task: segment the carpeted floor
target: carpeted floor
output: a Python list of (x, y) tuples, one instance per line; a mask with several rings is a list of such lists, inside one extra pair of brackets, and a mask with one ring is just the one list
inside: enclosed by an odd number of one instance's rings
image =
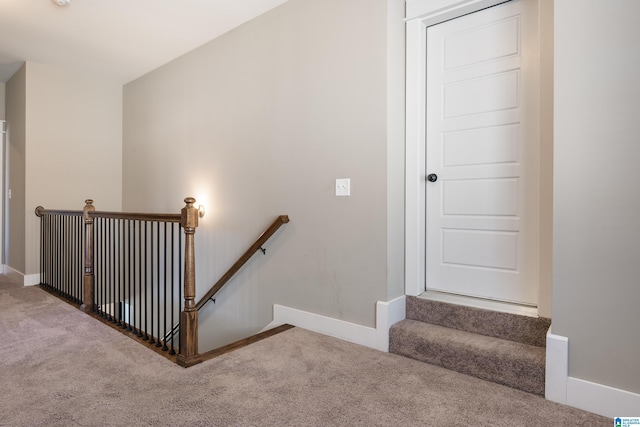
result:
[(221, 426), (611, 426), (611, 420), (550, 402), (533, 395), (395, 355), (381, 352), (296, 328), (188, 369), (183, 369), (36, 287), (22, 288), (0, 275), (0, 426), (154, 426), (158, 425)]

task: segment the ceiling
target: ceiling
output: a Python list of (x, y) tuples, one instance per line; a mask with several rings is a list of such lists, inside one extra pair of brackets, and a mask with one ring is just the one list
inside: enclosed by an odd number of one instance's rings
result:
[(29, 61), (88, 72), (125, 84), (281, 4), (287, 0), (71, 0), (70, 5), (61, 8), (50, 0), (0, 0), (0, 82), (5, 82), (16, 72), (24, 61)]

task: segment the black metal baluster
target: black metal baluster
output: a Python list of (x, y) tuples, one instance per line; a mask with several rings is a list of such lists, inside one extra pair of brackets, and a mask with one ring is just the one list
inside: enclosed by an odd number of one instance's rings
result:
[(128, 264), (128, 249), (127, 226), (127, 220), (124, 219), (120, 220), (122, 229), (121, 260), (121, 270), (122, 276), (121, 295), (120, 302), (121, 312), (122, 328), (127, 329), (127, 325), (128, 321), (127, 316), (127, 294)]
[(137, 220), (138, 230), (138, 246), (137, 255), (138, 255), (136, 264), (138, 267), (138, 311), (138, 320), (137, 324), (138, 326), (137, 333), (138, 337), (142, 337), (142, 330), (141, 332), (142, 324), (142, 265), (141, 259), (142, 245), (142, 222)]
[(93, 255), (94, 255), (94, 301), (95, 299), (94, 309), (99, 316), (101, 314), (100, 309), (101, 297), (100, 293), (102, 286), (102, 250), (101, 227), (101, 218), (94, 218), (94, 237), (96, 245), (96, 250)]
[(57, 291), (55, 287), (57, 280), (57, 274), (59, 274), (59, 270), (57, 267), (58, 248), (57, 247), (58, 242), (57, 235), (57, 215), (52, 215), (52, 273), (52, 277), (50, 285), (51, 289), (54, 293)]
[(136, 267), (138, 264), (136, 263), (137, 245), (137, 241), (136, 239), (137, 235), (136, 231), (137, 227), (137, 220), (133, 220), (132, 229), (132, 240), (133, 244), (132, 253), (132, 272), (131, 270), (132, 277), (133, 297), (131, 306), (133, 315), (130, 324), (132, 327), (132, 331), (137, 334), (139, 329), (138, 327), (139, 325), (136, 321), (136, 315), (139, 310), (136, 303), (137, 273)]
[(61, 217), (57, 214), (57, 223), (56, 227), (57, 231), (57, 243), (58, 249), (56, 257), (57, 272), (56, 285), (56, 290), (58, 295), (61, 295), (61, 289), (60, 289), (62, 269), (61, 266), (61, 243), (62, 238), (61, 229)]
[(44, 286), (49, 284), (50, 280), (50, 273), (51, 253), (50, 247), (51, 243), (51, 228), (50, 224), (51, 220), (51, 215), (47, 214), (44, 218), (45, 222), (45, 233), (44, 237), (45, 245), (45, 256), (44, 265), (45, 275), (43, 279)]
[(70, 289), (73, 300), (77, 303), (81, 303), (78, 299), (78, 295), (76, 287), (75, 254), (76, 246), (74, 221), (75, 217), (71, 215), (68, 220), (70, 230), (69, 231), (69, 277)]
[(58, 215), (52, 215), (51, 222), (51, 251), (52, 255), (51, 268), (51, 279), (49, 284), (50, 288), (54, 293), (57, 292), (56, 286), (57, 282), (57, 274), (59, 273), (59, 269), (57, 267), (58, 248), (57, 229), (57, 223)]
[(103, 273), (102, 296), (102, 304), (100, 308), (102, 312), (102, 317), (106, 319), (108, 318), (107, 306), (108, 298), (109, 270), (110, 265), (109, 254), (109, 246), (110, 238), (108, 230), (108, 219), (104, 218), (106, 219), (102, 219), (103, 223), (103, 256), (104, 260)]
[(144, 325), (144, 340), (149, 340), (148, 331), (148, 317), (149, 313), (148, 306), (148, 284), (149, 280), (148, 279), (149, 275), (148, 270), (148, 223), (145, 219), (144, 224), (144, 288), (145, 302)]
[(60, 260), (59, 264), (60, 272), (60, 276), (58, 284), (60, 290), (60, 294), (64, 297), (66, 292), (65, 285), (65, 272), (64, 268), (65, 262), (64, 241), (65, 235), (64, 218), (61, 214), (60, 219)]
[(111, 299), (109, 307), (110, 319), (112, 323), (116, 322), (115, 312), (116, 290), (116, 252), (115, 254), (116, 246), (116, 226), (115, 219), (110, 219), (111, 233), (110, 231), (111, 241), (111, 258), (110, 262), (111, 268), (111, 273), (110, 282), (109, 286), (111, 291)]
[(52, 288), (52, 284), (54, 281), (54, 272), (55, 268), (54, 259), (55, 255), (54, 242), (55, 238), (53, 232), (54, 234), (54, 216), (50, 214), (49, 219), (49, 269), (49, 277), (47, 285), (50, 291)]
[(43, 215), (40, 219), (41, 219), (41, 252), (42, 256), (41, 261), (41, 276), (40, 285), (44, 285), (47, 279), (46, 264), (46, 257), (49, 255), (46, 253), (47, 245), (46, 239), (47, 231), (47, 215)]
[(167, 286), (168, 282), (167, 277), (167, 222), (164, 222), (164, 316), (163, 323), (164, 327), (163, 336), (164, 337), (162, 350), (167, 351), (168, 349), (166, 341), (167, 325), (168, 316), (167, 315)]
[(176, 354), (174, 346), (174, 336), (175, 332), (174, 328), (175, 294), (174, 284), (175, 268), (174, 248), (175, 244), (174, 238), (175, 236), (175, 223), (171, 223), (171, 287), (171, 301), (170, 305), (171, 319), (170, 324), (171, 330), (171, 334), (170, 338), (171, 342), (171, 348), (168, 354), (174, 355)]
[(104, 222), (102, 218), (96, 218), (95, 221), (98, 221), (97, 233), (99, 240), (99, 253), (97, 257), (99, 264), (99, 268), (96, 274), (97, 285), (96, 294), (97, 299), (96, 302), (96, 308), (100, 316), (103, 316), (102, 306), (104, 298), (103, 299), (104, 279), (105, 257), (104, 234)]
[(62, 254), (62, 282), (63, 292), (66, 299), (71, 301), (71, 295), (68, 278), (69, 274), (68, 270), (69, 270), (68, 266), (69, 254), (68, 250), (69, 242), (69, 236), (68, 217), (62, 215), (62, 243), (63, 247)]
[(157, 328), (158, 338), (156, 343), (156, 347), (160, 347), (162, 345), (160, 341), (161, 334), (160, 329), (160, 321), (161, 317), (160, 312), (160, 284), (161, 280), (160, 275), (160, 251), (161, 247), (160, 240), (160, 224), (158, 221), (156, 230), (157, 236), (156, 258), (157, 260), (156, 264), (157, 272), (157, 298), (156, 302), (157, 306)]
[(46, 223), (47, 223), (46, 239), (47, 241), (46, 245), (47, 247), (46, 262), (46, 267), (45, 267), (47, 271), (45, 281), (46, 286), (49, 287), (51, 280), (51, 265), (52, 259), (51, 261), (52, 255), (51, 246), (52, 242), (51, 229), (51, 215), (47, 215)]
[[(75, 274), (77, 283), (79, 299), (80, 303), (84, 302), (83, 275), (83, 263), (82, 228), (82, 217), (78, 216), (75, 220), (76, 236), (76, 272)], [(95, 302), (92, 308), (95, 312)], [(95, 289), (94, 291), (94, 299), (96, 299)], [(94, 281), (95, 279), (95, 269), (94, 271)], [(95, 252), (94, 254), (94, 260), (95, 258)]]
[(65, 271), (66, 273), (65, 283), (68, 290), (68, 298), (71, 302), (75, 302), (74, 299), (74, 293), (71, 279), (72, 279), (71, 275), (72, 271), (71, 267), (72, 255), (72, 245), (73, 241), (72, 232), (72, 228), (70, 223), (71, 217), (66, 215), (65, 219), (66, 237), (65, 241), (66, 249), (65, 251), (66, 255)]
[(57, 223), (58, 215), (52, 215), (51, 239), (52, 253), (52, 263), (51, 269), (52, 275), (50, 283), (50, 289), (55, 293), (58, 291), (55, 287), (57, 283), (57, 274), (59, 273), (59, 269), (57, 267), (58, 248), (57, 247), (58, 243), (57, 228)]
[[(74, 218), (75, 241), (76, 241), (74, 245), (76, 249), (74, 260), (75, 260), (74, 273), (76, 284), (78, 298), (80, 303), (84, 302), (83, 295), (83, 291), (82, 280), (83, 274), (81, 274), (81, 267), (83, 264), (81, 240), (81, 230), (79, 227), (79, 217)], [(92, 311), (95, 311), (95, 305), (96, 299), (95, 290), (96, 284), (95, 267), (95, 250), (94, 253), (94, 290), (92, 306)]]
[(150, 320), (151, 326), (150, 330), (151, 334), (149, 338), (149, 344), (155, 344), (154, 333), (154, 294), (153, 290), (154, 284), (154, 247), (154, 226), (155, 222), (151, 221), (151, 228), (150, 233), (151, 241), (150, 246), (151, 254), (150, 252), (151, 258), (151, 270), (150, 293), (150, 309), (151, 307)]
[(81, 303), (78, 298), (79, 294), (78, 294), (76, 274), (76, 269), (75, 271), (76, 263), (75, 257), (76, 255), (76, 246), (75, 223), (75, 216), (68, 217), (69, 229), (69, 280), (72, 299), (76, 303)]
[(108, 230), (108, 219), (103, 219), (103, 229), (104, 265), (103, 277), (104, 277), (102, 293), (103, 296), (102, 301), (102, 307), (103, 317), (107, 319), (108, 315), (106, 309), (108, 301), (109, 271), (110, 262), (109, 255), (109, 246), (111, 239)]
[(127, 247), (129, 252), (129, 256), (127, 257), (127, 261), (129, 264), (129, 273), (127, 281), (127, 298), (129, 302), (127, 312), (127, 330), (131, 331), (131, 325), (133, 321), (131, 318), (131, 309), (133, 302), (131, 299), (131, 251), (131, 220), (127, 220)]
[(100, 264), (100, 269), (96, 277), (99, 277), (100, 284), (97, 290), (98, 300), (96, 304), (100, 317), (104, 317), (104, 312), (101, 306), (104, 304), (105, 262), (105, 249), (104, 226), (104, 218), (98, 218), (99, 224), (98, 233), (100, 241), (100, 252), (99, 256)]
[[(179, 237), (178, 241), (179, 247), (178, 251), (179, 261), (179, 270), (178, 297), (178, 320), (180, 324), (183, 302), (182, 294), (183, 284), (183, 267), (184, 269), (183, 258), (182, 243), (184, 236), (183, 237), (182, 225), (180, 222), (178, 225), (178, 230)], [(181, 344), (178, 340), (178, 346)], [(180, 325), (179, 328), (182, 326)]]
[(47, 286), (50, 291), (51, 288), (51, 284), (53, 280), (53, 252), (54, 254), (53, 247), (53, 226), (52, 221), (53, 223), (53, 216), (48, 214), (48, 228), (47, 232), (48, 234), (48, 257), (47, 261), (48, 265), (48, 269)]
[(76, 217), (72, 216), (70, 221), (72, 230), (72, 242), (71, 246), (72, 248), (71, 277), (72, 286), (74, 290), (75, 297), (78, 304), (82, 304), (82, 300), (80, 298), (80, 288), (78, 285), (78, 269), (77, 271), (78, 263), (78, 259), (77, 228), (77, 224)]
[(70, 300), (73, 302), (78, 302), (74, 300), (76, 296), (75, 293), (73, 277), (74, 273), (73, 268), (73, 247), (75, 242), (72, 223), (73, 217), (70, 216), (66, 217), (67, 229), (68, 227), (67, 236), (68, 239), (67, 244), (67, 279)]
[(70, 293), (72, 300), (77, 303), (77, 295), (75, 287), (75, 273), (74, 269), (75, 241), (75, 231), (73, 222), (74, 218), (73, 216), (69, 216), (67, 220), (68, 225), (69, 229), (68, 234), (69, 238), (68, 249), (69, 256), (68, 263), (68, 278)]
[(60, 234), (60, 255), (59, 262), (60, 274), (58, 284), (61, 296), (65, 297), (65, 285), (64, 278), (65, 280), (64, 273), (65, 273), (64, 268), (65, 263), (64, 240), (65, 235), (64, 220), (64, 216), (61, 215), (59, 218)]
[(117, 320), (116, 324), (121, 327), (122, 323), (121, 293), (122, 263), (122, 235), (121, 237), (122, 229), (122, 220), (117, 220), (117, 241), (116, 245), (117, 253), (116, 263), (117, 261), (116, 272), (117, 276), (116, 277), (117, 282), (116, 289), (116, 298), (114, 302), (116, 305), (116, 314)]

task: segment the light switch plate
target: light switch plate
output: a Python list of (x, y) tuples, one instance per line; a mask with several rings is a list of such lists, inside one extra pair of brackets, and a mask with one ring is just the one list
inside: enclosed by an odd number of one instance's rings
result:
[(350, 179), (348, 178), (344, 178), (342, 179), (336, 179), (335, 192), (336, 196), (350, 196)]

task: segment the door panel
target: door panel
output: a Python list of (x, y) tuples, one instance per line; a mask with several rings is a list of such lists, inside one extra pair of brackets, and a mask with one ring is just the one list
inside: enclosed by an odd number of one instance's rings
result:
[(538, 122), (539, 88), (538, 65), (537, 4), (536, 0), (516, 0), (427, 28), (427, 73), (426, 172), (439, 176), (435, 182), (427, 182), (426, 207), (426, 281), (427, 289), (533, 305), (537, 303), (539, 252), (539, 150)]
[(497, 112), (518, 107), (518, 71), (512, 71), (443, 85), (443, 101), (444, 119), (482, 113)]
[(443, 229), (443, 263), (450, 265), (467, 266), (513, 270), (517, 270), (517, 233), (513, 232), (481, 231), (477, 230)]
[(484, 165), (504, 163), (516, 163), (518, 159), (518, 128), (514, 125), (502, 125), (443, 133), (443, 167), (478, 165)]

